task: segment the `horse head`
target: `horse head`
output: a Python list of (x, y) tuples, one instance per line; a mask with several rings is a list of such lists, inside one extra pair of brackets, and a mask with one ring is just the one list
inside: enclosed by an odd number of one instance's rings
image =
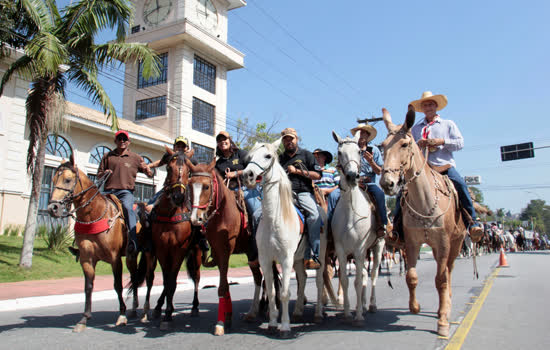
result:
[(186, 196), (186, 189), (187, 189), (189, 169), (186, 164), (187, 158), (183, 152), (176, 152), (165, 146), (166, 152), (162, 159), (166, 165), (167, 173), (165, 185), (165, 191), (174, 206), (180, 206), (185, 202)]
[(68, 162), (63, 162), (55, 171), (52, 181), (52, 190), (48, 206), (48, 211), (51, 216), (58, 217), (67, 216), (67, 213), (70, 209), (75, 190), (79, 182), (79, 172), (74, 163), (74, 157), (72, 153)]
[(409, 105), (404, 125), (397, 125), (393, 124), (390, 114), (385, 108), (382, 109), (384, 122), (388, 131), (388, 135), (382, 144), (384, 158), (384, 162), (380, 184), (382, 188), (387, 195), (395, 195), (404, 181), (404, 176), (413, 167), (413, 152), (418, 151), (418, 148), (410, 131), (415, 122), (415, 111), (413, 105)]
[(283, 138), (280, 138), (272, 143), (259, 143), (255, 144), (248, 154), (248, 164), (243, 171), (243, 175), (244, 183), (247, 187), (252, 188), (256, 187), (257, 181), (261, 181), (263, 176), (272, 168), (277, 158), (277, 151)]
[(338, 166), (342, 173), (346, 185), (352, 186), (356, 186), (359, 178), (360, 170), (360, 150), (358, 144), (360, 134), (357, 132), (354, 138), (347, 137), (343, 140), (334, 130), (332, 133), (334, 139), (338, 144)]
[(212, 207), (215, 211), (220, 190), (218, 187), (218, 177), (217, 173), (214, 169), (216, 162), (214, 158), (210, 164), (201, 164), (193, 165), (188, 158), (185, 162), (190, 170), (190, 175), (189, 184), (192, 201), (191, 223), (196, 226), (202, 226), (206, 224), (209, 218), (209, 212)]

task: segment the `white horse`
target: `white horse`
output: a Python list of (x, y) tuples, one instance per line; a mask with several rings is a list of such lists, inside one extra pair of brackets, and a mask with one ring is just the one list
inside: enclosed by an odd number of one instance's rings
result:
[[(360, 152), (358, 144), (359, 134), (352, 138), (341, 139), (334, 131), (333, 136), (338, 145), (338, 163), (341, 173), (340, 183), (341, 191), (341, 196), (335, 209), (332, 220), (332, 229), (336, 254), (341, 267), (346, 266), (347, 258), (350, 254), (354, 257), (356, 265), (355, 287), (357, 299), (356, 312), (353, 324), (359, 326), (363, 324), (363, 312), (366, 308), (366, 275), (364, 267), (367, 249), (372, 247), (374, 257), (371, 272), (372, 285), (370, 303), (368, 310), (372, 312), (376, 312), (376, 301), (375, 288), (378, 275), (378, 268), (380, 264), (385, 243), (383, 239), (378, 239), (375, 230), (376, 226), (374, 206), (359, 187), (357, 181), (360, 171)], [(348, 294), (348, 277), (344, 268), (340, 268), (339, 277), (343, 288), (344, 300), (344, 316), (347, 320), (351, 320), (350, 305)], [(316, 316), (322, 314), (322, 305), (317, 303)]]
[[(292, 319), (300, 319), (303, 313), (304, 303), (304, 294), (307, 274), (304, 267), (304, 255), (307, 239), (302, 239), (300, 232), (300, 221), (293, 203), (291, 184), (286, 173), (278, 161), (277, 150), (281, 143), (281, 138), (273, 143), (257, 143), (249, 153), (249, 163), (243, 171), (244, 182), (249, 187), (255, 186), (257, 179), (262, 178), (263, 184), (262, 216), (258, 225), (256, 236), (259, 261), (264, 275), (269, 303), (269, 321), (268, 330), (274, 333), (277, 329), (278, 311), (276, 307), (272, 265), (275, 261), (281, 265), (282, 271), (281, 303), (282, 309), (280, 335), (284, 338), (289, 337), (291, 333), (288, 305), (290, 296), (289, 289), (290, 279), (293, 266), (295, 271), (298, 284), (297, 300)], [(255, 294), (254, 306), (258, 303)]]

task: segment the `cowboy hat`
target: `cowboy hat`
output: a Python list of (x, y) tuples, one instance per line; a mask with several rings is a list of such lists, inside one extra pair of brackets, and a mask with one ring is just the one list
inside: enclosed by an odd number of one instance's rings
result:
[(421, 106), (422, 102), (430, 100), (434, 101), (437, 105), (437, 109), (435, 110), (442, 110), (447, 104), (447, 98), (446, 96), (441, 94), (437, 95), (432, 95), (434, 94), (430, 91), (425, 91), (424, 93), (423, 91), (421, 98), (417, 100), (410, 102), (410, 105), (412, 105), (416, 111), (422, 111), (422, 107)]
[(323, 150), (318, 148), (313, 151), (313, 154), (319, 153), (324, 155), (326, 158), (325, 163), (328, 164), (332, 162), (333, 157), (331, 153), (325, 150)]
[(373, 140), (376, 137), (377, 133), (376, 129), (372, 126), (368, 124), (360, 123), (362, 124), (358, 124), (355, 128), (351, 129), (351, 133), (355, 136), (356, 132), (360, 130), (364, 130), (369, 133), (369, 138), (368, 136), (367, 142), (369, 142)]

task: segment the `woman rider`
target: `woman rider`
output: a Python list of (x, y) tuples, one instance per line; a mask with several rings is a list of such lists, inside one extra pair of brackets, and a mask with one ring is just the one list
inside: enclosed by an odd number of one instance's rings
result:
[[(225, 131), (221, 131), (216, 137), (217, 146), (216, 149), (216, 155), (218, 158), (216, 162), (216, 168), (220, 174), (228, 183), (228, 187), (232, 190), (239, 190), (239, 184), (242, 183), (242, 173), (248, 162), (245, 160), (247, 156), (247, 152), (238, 148), (232, 140), (229, 134)], [(249, 265), (254, 266), (258, 265), (258, 257), (255, 236), (261, 213), (260, 191), (256, 188), (250, 189), (244, 186), (240, 186), (244, 194), (244, 199), (249, 219), (248, 221), (252, 229), (249, 244), (248, 257)]]

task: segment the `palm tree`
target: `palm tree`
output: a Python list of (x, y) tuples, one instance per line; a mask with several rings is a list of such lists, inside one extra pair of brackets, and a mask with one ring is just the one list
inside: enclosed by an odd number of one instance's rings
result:
[[(12, 76), (17, 73), (31, 82), (31, 88), (26, 101), (26, 118), (30, 132), (27, 156), (27, 170), (32, 176), (32, 186), (20, 263), (21, 267), (31, 267), (36, 226), (36, 222), (46, 143), (49, 128), (62, 113), (60, 107), (64, 106), (65, 86), (67, 82), (73, 82), (80, 88), (86, 91), (91, 100), (102, 107), (104, 112), (111, 121), (112, 130), (117, 130), (118, 126), (115, 108), (98, 79), (98, 74), (102, 68), (121, 62), (142, 62), (144, 69), (143, 73), (146, 78), (160, 73), (160, 62), (153, 50), (142, 44), (128, 43), (124, 42), (133, 8), (129, 0), (81, 0), (68, 6), (60, 13), (54, 0), (17, 0), (17, 6), (29, 19), (36, 29), (26, 41), (25, 55), (15, 61), (6, 71), (0, 83), (0, 97), (5, 86)], [(116, 31), (116, 41), (97, 45), (94, 39), (102, 29), (111, 29)], [(18, 32), (10, 31), (11, 37), (22, 37)]]

